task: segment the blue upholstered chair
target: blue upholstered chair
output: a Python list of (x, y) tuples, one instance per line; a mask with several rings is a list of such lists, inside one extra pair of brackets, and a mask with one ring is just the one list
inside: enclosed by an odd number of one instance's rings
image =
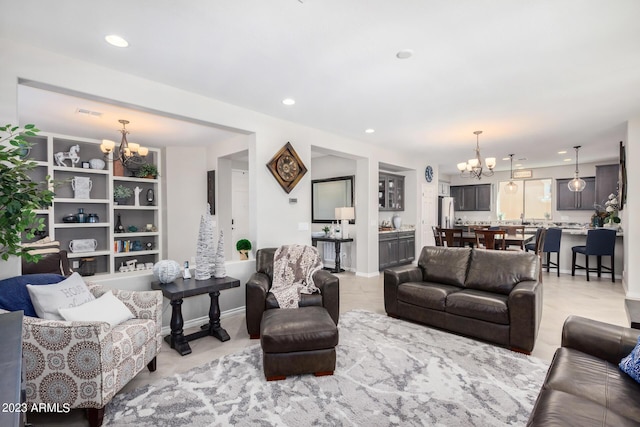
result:
[[(555, 268), (559, 278), (559, 263), (560, 247), (562, 235), (562, 229), (558, 228), (547, 228), (541, 253), (546, 253), (546, 262), (543, 263), (543, 268), (545, 268), (548, 273), (551, 268)], [(556, 252), (556, 258), (555, 262), (551, 262), (551, 254)], [(530, 250), (529, 244), (526, 244), (526, 249)]]
[[(584, 269), (586, 272), (587, 281), (589, 281), (589, 272), (597, 272), (597, 276), (601, 278), (602, 270), (611, 273), (612, 282), (615, 282), (615, 256), (616, 230), (606, 229), (594, 229), (587, 232), (586, 246), (576, 246), (572, 247), (572, 276), (575, 276), (575, 269)], [(581, 254), (585, 255), (585, 266), (576, 265), (576, 254)], [(597, 256), (597, 268), (589, 268), (589, 256)], [(602, 256), (607, 256), (611, 257), (611, 267), (602, 266)]]

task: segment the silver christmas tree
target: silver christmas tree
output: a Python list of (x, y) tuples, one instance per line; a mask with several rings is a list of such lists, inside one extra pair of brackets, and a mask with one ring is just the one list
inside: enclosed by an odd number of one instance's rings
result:
[(211, 269), (210, 265), (211, 259), (214, 255), (215, 251), (214, 246), (214, 232), (212, 219), (208, 209), (201, 217), (198, 240), (197, 244), (195, 278), (197, 280), (206, 280), (211, 278)]
[(224, 250), (224, 243), (223, 232), (224, 231), (220, 230), (217, 249), (215, 257), (215, 266), (213, 274), (215, 278), (222, 278), (226, 277), (225, 259)]

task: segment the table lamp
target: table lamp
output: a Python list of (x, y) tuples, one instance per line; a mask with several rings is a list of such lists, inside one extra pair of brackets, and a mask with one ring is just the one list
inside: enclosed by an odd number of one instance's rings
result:
[(341, 238), (345, 239), (349, 237), (348, 235), (347, 228), (349, 221), (355, 219), (355, 212), (354, 207), (336, 207), (335, 210), (335, 216), (337, 220), (341, 220)]

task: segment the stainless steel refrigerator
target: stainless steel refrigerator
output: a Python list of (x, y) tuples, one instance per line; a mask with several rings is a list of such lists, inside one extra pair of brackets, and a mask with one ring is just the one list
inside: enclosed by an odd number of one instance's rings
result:
[(440, 196), (438, 206), (438, 226), (444, 228), (452, 228), (455, 222), (455, 211), (454, 206), (455, 206), (453, 197), (444, 197)]

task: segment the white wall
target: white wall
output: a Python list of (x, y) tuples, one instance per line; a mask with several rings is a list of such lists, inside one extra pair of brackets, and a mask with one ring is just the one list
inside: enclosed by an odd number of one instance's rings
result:
[(640, 224), (637, 220), (640, 209), (640, 197), (635, 196), (634, 189), (640, 188), (640, 168), (636, 168), (631, 165), (640, 163), (640, 114), (628, 121), (626, 148), (627, 180), (627, 202), (622, 213), (624, 214), (623, 225), (625, 233), (624, 242), (624, 248), (625, 258), (624, 262), (625, 272), (623, 278), (623, 283), (627, 291), (627, 296), (636, 299), (640, 299), (640, 253), (637, 249), (631, 250), (640, 237)]
[[(217, 124), (247, 132), (250, 173), (250, 211), (251, 231), (255, 247), (277, 246), (284, 243), (310, 243), (310, 230), (300, 230), (300, 225), (309, 224), (311, 215), (310, 186), (311, 174), (307, 174), (290, 194), (286, 194), (271, 175), (265, 165), (286, 142), (290, 141), (306, 166), (311, 165), (311, 146), (318, 146), (356, 158), (365, 157), (367, 162), (376, 165), (381, 161), (417, 171), (423, 166), (418, 160), (419, 156), (371, 146), (362, 141), (348, 138), (278, 119), (138, 77), (115, 71), (0, 38), (0, 49), (3, 53), (3, 65), (0, 69), (0, 119), (6, 122), (17, 122), (17, 83), (20, 78), (146, 108)], [(205, 162), (198, 160), (190, 165), (188, 172), (179, 170), (180, 160), (173, 161), (171, 150), (167, 150), (165, 157), (167, 164), (167, 254), (179, 256), (187, 252), (194, 253), (191, 242), (192, 237), (180, 236), (182, 242), (174, 247), (173, 237), (190, 232), (177, 220), (175, 208), (168, 208), (174, 204), (170, 194), (182, 188), (181, 200), (197, 201), (189, 218), (198, 218), (206, 199), (203, 195), (205, 172), (211, 164), (210, 152), (202, 152)], [(358, 257), (358, 272), (364, 274), (377, 274), (377, 247), (373, 243), (378, 229), (369, 221), (363, 225), (362, 234), (358, 223), (359, 240), (365, 242), (370, 252), (363, 258)], [(363, 190), (367, 192), (363, 199), (373, 193), (377, 187), (377, 170), (368, 169), (369, 181), (360, 181), (369, 188), (358, 187), (358, 194)], [(185, 179), (185, 172), (190, 177), (201, 177), (203, 184), (192, 187)], [(298, 204), (289, 204), (289, 197), (298, 198)], [(188, 209), (184, 205), (176, 209)], [(365, 217), (373, 212), (367, 211)]]

